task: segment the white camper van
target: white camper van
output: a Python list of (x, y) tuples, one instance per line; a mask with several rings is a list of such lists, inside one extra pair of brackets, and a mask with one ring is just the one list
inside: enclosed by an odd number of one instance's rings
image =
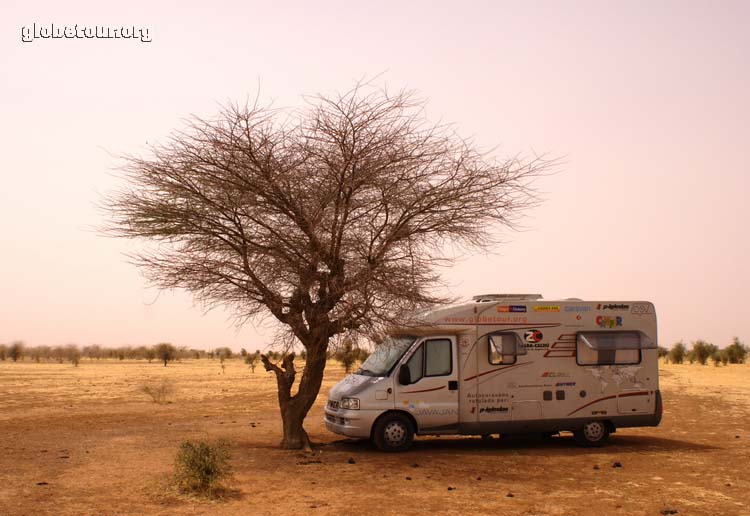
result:
[(641, 301), (583, 301), (576, 299), (543, 302), (541, 295), (494, 294), (474, 297), (471, 303), (431, 311), (421, 316), (419, 325), (396, 331), (369, 356), (360, 369), (337, 384), (330, 392), (325, 412), (325, 424), (330, 431), (350, 437), (372, 439), (382, 451), (403, 451), (411, 445), (414, 435), (475, 435), (573, 432), (578, 443), (598, 447), (619, 427), (656, 426), (661, 422), (662, 407), (658, 378), (656, 318), (653, 303)]

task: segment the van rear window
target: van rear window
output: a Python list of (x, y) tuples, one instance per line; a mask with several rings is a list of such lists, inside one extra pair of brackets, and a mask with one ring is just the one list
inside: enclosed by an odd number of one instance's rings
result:
[(641, 334), (637, 332), (579, 332), (577, 336), (577, 364), (582, 365), (629, 365), (641, 363), (641, 349), (645, 347)]

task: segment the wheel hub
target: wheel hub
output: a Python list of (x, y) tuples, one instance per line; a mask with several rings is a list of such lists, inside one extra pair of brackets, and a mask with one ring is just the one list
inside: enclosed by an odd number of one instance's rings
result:
[(604, 428), (602, 424), (597, 422), (593, 422), (585, 425), (583, 429), (584, 434), (587, 439), (594, 442), (599, 440), (603, 438), (604, 434)]
[(384, 436), (389, 445), (394, 446), (398, 446), (402, 444), (406, 441), (407, 434), (407, 430), (403, 424), (395, 421), (390, 423), (385, 427)]

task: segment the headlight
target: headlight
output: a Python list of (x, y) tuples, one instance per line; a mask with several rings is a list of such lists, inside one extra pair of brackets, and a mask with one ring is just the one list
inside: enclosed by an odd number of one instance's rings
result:
[(339, 406), (343, 409), (354, 410), (360, 410), (360, 400), (356, 398), (342, 398)]

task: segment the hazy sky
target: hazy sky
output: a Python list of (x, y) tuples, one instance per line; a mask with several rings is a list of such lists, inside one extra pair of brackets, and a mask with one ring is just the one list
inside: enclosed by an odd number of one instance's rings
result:
[[(377, 84), (415, 89), (428, 101), (428, 117), (455, 123), (457, 130), (502, 157), (536, 151), (566, 158), (559, 174), (538, 181), (546, 202), (526, 215), (524, 232), (504, 234), (507, 243), (490, 256), (469, 256), (443, 273), (453, 295), (465, 297), (488, 292), (539, 292), (547, 298), (572, 297), (609, 300), (650, 300), (656, 303), (661, 344), (703, 338), (724, 347), (734, 334), (749, 343), (750, 235), (750, 130), (750, 2), (223, 2), (77, 2), (3, 1), (0, 12), (0, 343), (20, 339), (30, 344), (150, 344), (163, 341), (194, 347), (262, 348), (268, 340), (252, 325), (237, 331), (220, 310), (204, 315), (185, 292), (158, 294), (122, 256), (134, 244), (100, 237), (94, 229), (103, 221), (94, 203), (118, 184), (110, 172), (119, 164), (112, 154), (147, 152), (146, 142), (163, 141), (189, 114), (213, 115), (222, 103), (256, 96), (280, 106), (299, 106), (300, 95), (348, 90), (359, 78), (379, 75)], [(149, 28), (150, 43), (135, 39), (38, 39), (22, 42), (22, 28), (38, 24)]]

